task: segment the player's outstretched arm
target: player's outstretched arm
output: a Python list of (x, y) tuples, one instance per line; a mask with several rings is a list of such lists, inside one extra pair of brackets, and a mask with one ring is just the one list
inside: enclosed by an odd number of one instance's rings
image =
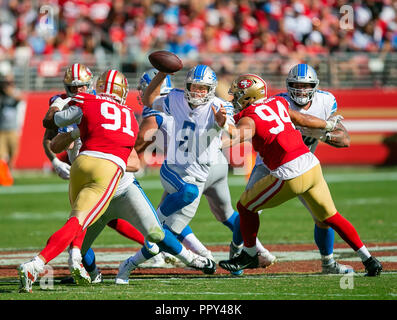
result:
[(159, 71), (153, 78), (146, 89), (145, 89), (142, 101), (144, 105), (151, 108), (155, 99), (159, 96), (160, 96), (160, 89), (163, 82), (167, 75), (167, 73), (161, 72)]
[(255, 134), (255, 123), (251, 118), (247, 117), (244, 117), (239, 120), (237, 126), (229, 125), (228, 127), (228, 131), (230, 138), (231, 139), (226, 139), (222, 140), (222, 148), (232, 147), (232, 146), (243, 142), (251, 139)]
[(350, 145), (350, 140), (351, 142), (350, 136), (346, 129), (341, 122), (338, 122), (335, 129), (331, 132), (327, 132), (326, 137), (327, 137), (325, 141), (324, 142), (330, 145), (338, 148), (342, 148), (349, 147)]

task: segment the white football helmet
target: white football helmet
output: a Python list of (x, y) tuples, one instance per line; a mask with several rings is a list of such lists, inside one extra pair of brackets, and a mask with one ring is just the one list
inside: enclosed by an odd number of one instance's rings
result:
[[(195, 106), (201, 105), (206, 103), (215, 97), (215, 90), (217, 86), (217, 78), (215, 73), (209, 66), (203, 65), (197, 65), (188, 71), (185, 80), (185, 87), (184, 94), (187, 101), (191, 104)], [(191, 84), (197, 84), (204, 85), (208, 87), (208, 93), (203, 97), (196, 97), (196, 94), (192, 93), (190, 89)]]
[(65, 72), (63, 81), (66, 93), (70, 97), (77, 93), (70, 91), (71, 87), (87, 86), (88, 90), (92, 87), (93, 75), (89, 68), (82, 64), (76, 63), (67, 68)]
[[(286, 82), (288, 93), (293, 101), (299, 106), (303, 106), (312, 100), (317, 89), (319, 84), (319, 80), (317, 76), (316, 71), (310, 66), (306, 64), (298, 64), (291, 69), (287, 77)], [(311, 88), (294, 88), (293, 85), (294, 83), (309, 84)]]
[[(148, 86), (151, 81), (158, 72), (158, 70), (154, 68), (153, 68), (144, 72), (140, 78), (137, 88), (140, 92), (140, 93), (142, 97), (145, 90)], [(167, 75), (162, 84), (160, 90), (160, 95), (165, 95), (169, 93), (173, 88), (173, 86), (170, 75)]]

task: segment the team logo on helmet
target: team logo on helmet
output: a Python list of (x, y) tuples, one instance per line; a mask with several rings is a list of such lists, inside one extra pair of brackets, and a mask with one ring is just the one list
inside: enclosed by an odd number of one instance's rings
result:
[(237, 84), (239, 88), (244, 89), (245, 89), (251, 86), (254, 83), (249, 79), (245, 79), (243, 80), (242, 80)]

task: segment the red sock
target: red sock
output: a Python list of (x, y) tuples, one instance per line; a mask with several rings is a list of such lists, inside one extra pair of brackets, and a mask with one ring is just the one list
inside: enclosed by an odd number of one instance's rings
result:
[(82, 230), (82, 226), (80, 225), (78, 219), (75, 217), (71, 217), (65, 224), (62, 228), (57, 231), (48, 239), (46, 247), (40, 252), (40, 255), (43, 256), (47, 263), (56, 257), (61, 253), (62, 253), (78, 234)]
[(87, 232), (87, 228), (83, 230), (79, 232), (79, 233), (74, 239), (71, 243), (70, 246), (71, 248), (76, 247), (80, 249), (81, 251), (82, 244), (84, 240), (86, 232)]
[(240, 217), (240, 228), (242, 236), (244, 242), (244, 246), (248, 247), (252, 247), (256, 245), (256, 241), (257, 235), (259, 228), (260, 223), (259, 218), (259, 214), (255, 212), (250, 211), (243, 206), (239, 201), (237, 204), (237, 209), (239, 213)]
[(361, 248), (363, 244), (355, 228), (350, 222), (337, 212), (335, 215), (323, 221), (324, 222), (335, 230), (344, 241), (349, 244), (350, 247), (355, 251)]
[(124, 220), (120, 219), (116, 219), (111, 221), (108, 223), (108, 226), (114, 229), (122, 235), (132, 240), (137, 242), (142, 245), (144, 244), (144, 237), (141, 232), (140, 232), (128, 222)]

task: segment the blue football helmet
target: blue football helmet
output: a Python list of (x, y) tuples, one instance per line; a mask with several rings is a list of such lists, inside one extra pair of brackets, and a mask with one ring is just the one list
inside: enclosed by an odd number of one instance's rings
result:
[[(298, 64), (290, 70), (286, 80), (286, 84), (289, 95), (293, 101), (297, 103), (298, 106), (303, 106), (312, 100), (317, 89), (319, 84), (319, 80), (317, 76), (316, 71), (310, 66), (306, 64)], [(311, 88), (293, 88), (294, 83), (305, 84), (309, 84)]]
[[(148, 86), (151, 81), (158, 72), (158, 70), (154, 68), (153, 68), (144, 72), (140, 78), (139, 83), (137, 87), (138, 90), (141, 91), (141, 95), (143, 95), (143, 93)], [(173, 88), (173, 84), (172, 84), (170, 75), (167, 75), (162, 84), (160, 90), (160, 95), (165, 95), (169, 93)]]
[[(191, 104), (195, 106), (201, 105), (206, 103), (211, 100), (215, 97), (215, 90), (217, 86), (217, 78), (215, 73), (209, 66), (203, 65), (197, 65), (188, 71), (187, 75), (185, 79), (185, 85), (184, 94), (187, 101)], [(208, 88), (208, 93), (203, 97), (196, 97), (196, 95), (190, 91), (191, 84), (195, 84), (206, 85)]]

